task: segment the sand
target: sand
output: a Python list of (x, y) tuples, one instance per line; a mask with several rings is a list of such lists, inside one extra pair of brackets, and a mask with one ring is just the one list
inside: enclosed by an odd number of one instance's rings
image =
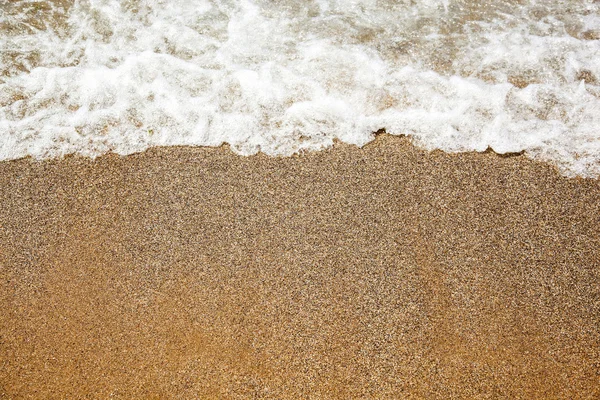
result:
[(126, 157), (107, 155), (94, 160), (77, 157), (41, 162), (28, 159), (0, 163), (0, 395), (4, 398), (333, 398), (541, 398), (600, 398), (600, 180), (563, 178), (553, 167), (520, 156), (502, 157), (492, 153), (449, 154), (419, 150), (406, 139), (383, 135), (362, 149), (340, 143), (330, 150), (286, 158), (240, 157), (225, 148), (158, 148)]

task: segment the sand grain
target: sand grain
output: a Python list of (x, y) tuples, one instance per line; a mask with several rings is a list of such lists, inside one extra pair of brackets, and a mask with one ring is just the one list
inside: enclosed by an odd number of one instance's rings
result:
[(195, 398), (600, 398), (600, 181), (560, 177), (553, 168), (519, 157), (502, 158), (492, 154), (450, 154), (417, 150), (405, 139), (384, 136), (362, 149), (340, 144), (331, 150), (288, 158), (239, 157), (224, 149), (192, 148), (160, 148), (127, 157), (108, 155), (93, 161), (76, 157), (39, 163), (27, 159), (0, 164), (0, 398)]

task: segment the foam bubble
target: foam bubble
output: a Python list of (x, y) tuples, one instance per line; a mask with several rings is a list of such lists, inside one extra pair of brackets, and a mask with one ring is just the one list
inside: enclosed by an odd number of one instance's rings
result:
[(0, 1), (0, 49), (0, 160), (32, 156), (42, 158), (77, 153), (92, 157), (111, 151), (126, 155), (159, 145), (229, 145), (240, 154), (288, 155), (306, 149), (320, 149), (331, 145), (335, 139), (364, 146), (379, 128), (393, 134), (409, 134), (423, 147), (455, 151), (485, 150), (489, 147), (500, 153), (525, 151), (529, 156), (554, 163), (567, 175), (600, 176), (600, 4), (594, 1), (524, 0), (487, 1), (459, 0), (395, 1), (378, 0), (328, 1), (125, 0)]

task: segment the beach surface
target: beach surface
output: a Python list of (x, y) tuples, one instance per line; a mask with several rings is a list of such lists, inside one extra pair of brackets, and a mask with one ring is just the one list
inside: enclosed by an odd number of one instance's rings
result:
[(562, 177), (553, 167), (520, 156), (502, 157), (490, 152), (454, 154), (419, 150), (408, 139), (382, 135), (362, 149), (339, 143), (330, 150), (283, 158), (235, 155), (227, 148), (164, 147), (125, 157), (111, 154), (92, 160), (80, 157), (43, 161), (24, 159), (0, 164), (0, 398), (340, 398), (537, 398), (592, 399), (600, 396), (600, 180)]

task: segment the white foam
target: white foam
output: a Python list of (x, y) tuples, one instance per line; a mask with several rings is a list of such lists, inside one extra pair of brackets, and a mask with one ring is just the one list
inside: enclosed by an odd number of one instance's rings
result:
[(428, 0), (412, 6), (411, 1), (284, 1), (94, 0), (0, 1), (0, 159), (59, 157), (73, 152), (93, 157), (111, 151), (126, 155), (159, 145), (219, 145), (226, 142), (243, 155), (261, 151), (273, 155), (288, 155), (304, 149), (320, 149), (331, 145), (335, 139), (364, 146), (379, 128), (393, 134), (409, 134), (422, 146), (450, 151), (484, 150), (489, 147), (500, 153), (525, 151), (529, 156), (555, 163), (566, 175), (600, 176), (600, 4), (593, 1), (523, 1)]

